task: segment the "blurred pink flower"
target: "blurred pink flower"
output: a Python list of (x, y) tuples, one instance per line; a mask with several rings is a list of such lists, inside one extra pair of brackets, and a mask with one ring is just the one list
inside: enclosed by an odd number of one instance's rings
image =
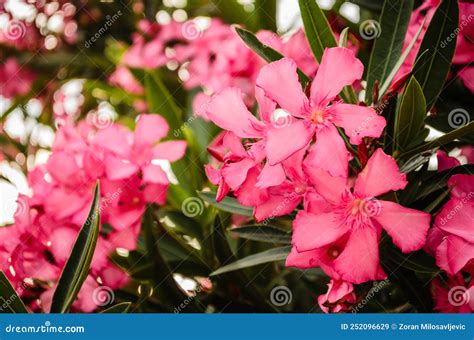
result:
[[(0, 234), (6, 240), (0, 249), (1, 267), (17, 287), (24, 285), (24, 279), (32, 278), (47, 282), (55, 282), (58, 278), (80, 229), (87, 217), (93, 197), (93, 190), (97, 179), (101, 184), (101, 196), (100, 209), (102, 225), (110, 225), (101, 231), (87, 280), (73, 308), (89, 312), (97, 308), (91, 299), (92, 291), (101, 284), (113, 289), (121, 288), (127, 281), (127, 275), (111, 263), (107, 256), (116, 248), (135, 249), (141, 218), (147, 203), (163, 204), (166, 199), (166, 193), (169, 182), (166, 174), (161, 167), (151, 162), (155, 160), (175, 161), (183, 156), (186, 146), (185, 142), (177, 141), (157, 142), (168, 133), (168, 126), (165, 120), (157, 115), (148, 114), (139, 116), (134, 133), (116, 124), (97, 127), (83, 121), (74, 127), (70, 121), (59, 128), (53, 146), (51, 155), (46, 164), (37, 167), (28, 174), (28, 181), (34, 194), (30, 197), (20, 195), (14, 226), (0, 229)], [(51, 294), (47, 289), (43, 295), (43, 311), (50, 302)]]
[(13, 58), (9, 58), (0, 65), (0, 95), (7, 98), (12, 98), (23, 95), (27, 94), (31, 89), (32, 84), (35, 77), (32, 72), (31, 72), (25, 67), (21, 65)]

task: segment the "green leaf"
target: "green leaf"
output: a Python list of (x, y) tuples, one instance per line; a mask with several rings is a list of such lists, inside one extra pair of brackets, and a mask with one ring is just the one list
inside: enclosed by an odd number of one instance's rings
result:
[(129, 310), (131, 306), (131, 302), (123, 302), (110, 307), (102, 311), (101, 313), (128, 313)]
[(3, 271), (0, 271), (0, 313), (29, 313), (23, 302), (14, 289), (6, 276)]
[(251, 12), (247, 12), (241, 4), (236, 0), (228, 0), (224, 1), (220, 0), (213, 0), (212, 3), (216, 6), (220, 13), (220, 16), (228, 23), (232, 24), (232, 23), (236, 24), (245, 22), (246, 27), (253, 31), (255, 31), (257, 27), (259, 16)]
[(372, 90), (376, 79), (381, 84), (386, 80), (390, 72), (396, 64), (400, 56), (404, 41), (413, 6), (413, 0), (401, 0), (397, 1), (389, 0), (385, 0), (379, 20), (381, 28), (380, 36), (375, 41), (371, 54), (367, 73), (366, 102), (372, 101)]
[(342, 30), (344, 31), (341, 31), (338, 44), (339, 47), (347, 47), (347, 42), (349, 30), (349, 27), (347, 27)]
[(205, 201), (219, 209), (230, 213), (237, 214), (245, 216), (253, 216), (253, 209), (249, 207), (242, 206), (235, 198), (228, 197), (224, 197), (220, 202), (217, 202), (215, 198), (217, 193), (213, 192), (207, 191), (198, 192), (199, 197)]
[(266, 225), (248, 225), (229, 229), (230, 232), (242, 238), (258, 241), (265, 242), (287, 244), (291, 244), (292, 240), (291, 235), (288, 231), (272, 226)]
[(210, 276), (214, 276), (233, 271), (238, 270), (245, 268), (254, 266), (265, 263), (284, 260), (286, 259), (291, 249), (291, 246), (286, 246), (284, 247), (274, 248), (263, 252), (245, 257), (222, 267), (210, 274)]
[(421, 88), (416, 79), (412, 76), (404, 92), (395, 122), (395, 139), (396, 143), (395, 148), (399, 150), (404, 150), (417, 136), (422, 130), (426, 116), (425, 107), (426, 109), (426, 102)]
[(266, 29), (274, 32), (277, 30), (276, 19), (276, 6), (277, 8), (276, 0), (255, 0), (255, 10), (258, 15), (258, 19), (259, 29)]
[(318, 62), (320, 62), (325, 49), (328, 47), (337, 47), (337, 42), (327, 19), (323, 12), (315, 0), (298, 0), (306, 36), (312, 51)]
[[(442, 89), (448, 74), (454, 54), (456, 45), (456, 40), (449, 37), (455, 33), (458, 28), (458, 22), (459, 12), (457, 0), (443, 0), (437, 9), (423, 38), (417, 57), (419, 60), (414, 67), (413, 71), (422, 88), (426, 99), (427, 111), (429, 111), (434, 104)], [(428, 49), (428, 53), (422, 54)]]
[(96, 184), (93, 200), (89, 214), (84, 224), (79, 233), (62, 273), (52, 299), (51, 313), (67, 313), (77, 296), (88, 274), (90, 266), (94, 253), (98, 237), (100, 226), (100, 184)]
[[(250, 48), (267, 62), (271, 62), (276, 61), (284, 57), (282, 54), (267, 45), (261, 43), (255, 35), (249, 31), (239, 27), (236, 27), (235, 29), (237, 33), (246, 44)], [(312, 80), (299, 69), (297, 70), (299, 77), (300, 83), (302, 83), (303, 88)]]
[(145, 74), (145, 92), (149, 110), (150, 112), (158, 114), (164, 117), (168, 123), (170, 127), (168, 135), (170, 136), (179, 128), (182, 115), (181, 109), (179, 108), (174, 99), (162, 81), (157, 71), (151, 71)]
[(389, 74), (386, 79), (383, 83), (380, 88), (379, 95), (379, 100), (389, 88), (395, 76), (413, 48), (419, 36), (423, 30), (424, 25), (426, 20), (424, 17), (423, 21), (412, 39), (407, 47), (403, 52), (401, 56), (396, 63)]
[(445, 134), (438, 138), (415, 148), (411, 149), (400, 155), (400, 158), (407, 158), (411, 157), (416, 154), (429, 150), (436, 148), (441, 147), (450, 142), (469, 134), (474, 134), (474, 120), (468, 124), (464, 126)]

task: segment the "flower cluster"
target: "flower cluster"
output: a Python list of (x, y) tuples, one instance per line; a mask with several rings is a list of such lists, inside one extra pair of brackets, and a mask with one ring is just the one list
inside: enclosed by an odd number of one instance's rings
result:
[(406, 253), (421, 249), (424, 245), (430, 222), (430, 214), (401, 206), (393, 201), (376, 199), (381, 195), (404, 188), (407, 183), (406, 176), (400, 172), (394, 159), (387, 155), (380, 149), (376, 149), (361, 171), (349, 173), (349, 162), (352, 157), (338, 128), (343, 129), (351, 144), (365, 145), (365, 141), (381, 136), (386, 120), (369, 107), (342, 103), (338, 98), (339, 93), (362, 76), (363, 66), (351, 50), (341, 47), (326, 49), (317, 73), (311, 84), (308, 98), (299, 83), (295, 61), (285, 58), (263, 67), (255, 81), (260, 121), (246, 109), (238, 89), (230, 88), (222, 91), (213, 98), (208, 107), (207, 115), (217, 125), (227, 131), (223, 137), (220, 148), (210, 147), (211, 154), (223, 163), (219, 169), (208, 165), (206, 169), (211, 182), (219, 185), (217, 200), (222, 199), (230, 190), (243, 205), (254, 207), (255, 218), (260, 221), (290, 213), (302, 203), (304, 208), (299, 210), (293, 223), (293, 248), (285, 264), (301, 268), (320, 267), (335, 281), (330, 285), (336, 292), (321, 300), (331, 301), (331, 295), (352, 296), (352, 284), (387, 278), (379, 262), (378, 250), (382, 229), (390, 235), (394, 244)]
[[(196, 114), (206, 118), (206, 106), (209, 100), (209, 96), (228, 87), (236, 87), (242, 90), (247, 105), (252, 105), (254, 96), (253, 90), (258, 72), (265, 62), (256, 53), (243, 44), (233, 27), (223, 23), (220, 19), (202, 20), (197, 18), (181, 23), (172, 20), (169, 24), (160, 25), (143, 20), (138, 24), (139, 32), (132, 37), (133, 43), (124, 55), (121, 63), (129, 67), (151, 69), (169, 64), (179, 65), (184, 72), (183, 80), (185, 88), (189, 90), (199, 87), (203, 89), (195, 98), (193, 105)], [(317, 66), (303, 32), (299, 30), (287, 39), (283, 39), (271, 31), (262, 30), (257, 33), (258, 40), (288, 57), (292, 58), (303, 71), (309, 75), (314, 75)], [(133, 93), (141, 93), (140, 89), (130, 80), (131, 74), (121, 65), (114, 74), (113, 81), (124, 85)]]
[[(135, 249), (142, 216), (148, 204), (164, 204), (169, 183), (168, 175), (160, 164), (177, 160), (184, 155), (186, 143), (182, 141), (158, 142), (168, 134), (168, 125), (160, 115), (147, 114), (139, 116), (134, 133), (115, 123), (100, 130), (86, 122), (82, 122), (76, 127), (69, 122), (58, 130), (51, 154), (46, 164), (37, 167), (29, 173), (28, 181), (33, 193), (31, 197), (24, 195), (20, 196), (13, 226), (1, 229), (3, 242), (0, 251), (1, 270), (5, 271), (16, 287), (20, 287), (28, 280), (31, 289), (37, 285), (44, 291), (39, 302), (35, 301), (31, 308), (48, 311), (53, 291), (52, 283), (56, 282), (67, 259), (78, 231), (86, 219), (91, 205), (93, 189), (98, 179), (101, 184), (101, 200), (99, 208), (102, 227), (89, 275), (74, 306), (78, 310), (89, 312), (97, 308), (92, 292), (101, 284), (116, 290), (127, 282), (127, 276), (109, 260), (108, 255), (116, 248), (131, 250)], [(28, 295), (28, 289), (22, 289), (24, 294)]]

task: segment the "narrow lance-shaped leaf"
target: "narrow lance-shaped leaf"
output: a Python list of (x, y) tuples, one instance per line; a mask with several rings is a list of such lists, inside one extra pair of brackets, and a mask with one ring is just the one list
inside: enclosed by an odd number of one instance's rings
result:
[(237, 261), (229, 264), (222, 267), (210, 274), (210, 276), (214, 276), (222, 274), (228, 272), (238, 270), (245, 268), (254, 266), (265, 263), (284, 260), (286, 259), (291, 249), (291, 246), (286, 246), (284, 247), (274, 248), (260, 253), (248, 256)]
[(0, 313), (29, 313), (25, 306), (23, 302), (11, 284), (6, 276), (3, 271), (0, 271)]
[(405, 61), (409, 54), (413, 48), (419, 36), (423, 30), (424, 25), (426, 20), (424, 17), (423, 21), (412, 39), (406, 49), (405, 49), (393, 68), (380, 88), (379, 95), (379, 100), (389, 88), (392, 81)]
[(166, 120), (170, 127), (169, 135), (170, 135), (179, 128), (182, 112), (175, 102), (173, 97), (168, 90), (160, 78), (158, 73), (155, 71), (151, 71), (145, 74), (145, 92), (150, 112), (162, 115)]
[(224, 197), (221, 202), (217, 202), (215, 198), (217, 193), (213, 192), (198, 192), (199, 197), (210, 204), (221, 210), (228, 212), (245, 216), (253, 216), (253, 209), (249, 207), (242, 206), (235, 198), (228, 197)]
[(474, 121), (466, 125), (443, 135), (440, 137), (434, 140), (409, 150), (399, 156), (404, 159), (411, 157), (416, 154), (429, 150), (443, 146), (447, 143), (451, 142), (466, 135), (473, 134), (474, 132)]
[(68, 312), (70, 308), (77, 296), (83, 284), (87, 277), (94, 253), (98, 237), (100, 226), (100, 185), (97, 183), (91, 208), (88, 216), (84, 224), (79, 233), (62, 273), (52, 299), (51, 313), (63, 313)]
[(376, 79), (380, 84), (383, 83), (399, 59), (413, 6), (413, 0), (398, 0), (400, 1), (385, 0), (379, 20), (381, 29), (380, 36), (376, 39), (371, 54), (367, 74), (366, 101), (370, 103), (372, 96), (372, 89)]
[(247, 225), (243, 226), (229, 229), (230, 232), (242, 238), (263, 242), (277, 243), (286, 244), (291, 244), (292, 241), (290, 233), (282, 229), (273, 226), (265, 225)]
[(426, 104), (422, 90), (416, 79), (412, 76), (404, 92), (400, 106), (395, 121), (395, 136), (396, 143), (395, 147), (400, 150), (404, 150), (417, 136), (422, 130), (426, 116), (425, 108)]
[[(415, 76), (422, 88), (426, 99), (427, 111), (434, 105), (443, 87), (449, 71), (454, 54), (456, 45), (456, 37), (452, 37), (458, 27), (458, 23), (459, 9), (457, 0), (443, 0), (437, 9), (423, 38), (417, 57), (420, 60), (416, 64), (413, 71)], [(422, 54), (427, 49), (429, 53)]]
[(318, 62), (320, 62), (325, 49), (328, 47), (337, 47), (337, 42), (327, 19), (315, 0), (298, 0), (306, 36), (312, 51)]
[[(267, 62), (271, 62), (276, 61), (284, 57), (283, 55), (269, 46), (264, 44), (251, 32), (246, 30), (239, 27), (235, 27), (236, 32), (245, 43), (250, 48)], [(303, 73), (299, 68), (297, 71), (299, 76), (300, 82), (304, 88), (311, 80), (308, 76)]]
[(103, 313), (128, 313), (129, 310), (131, 306), (131, 303), (129, 302), (122, 302), (124, 303), (120, 303), (106, 309), (101, 312)]

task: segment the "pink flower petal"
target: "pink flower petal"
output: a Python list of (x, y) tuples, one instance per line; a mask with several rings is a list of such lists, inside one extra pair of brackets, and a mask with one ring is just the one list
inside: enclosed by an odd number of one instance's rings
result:
[(428, 230), (430, 226), (430, 214), (413, 209), (407, 208), (393, 202), (385, 201), (375, 201), (375, 203), (381, 207), (379, 213), (372, 217), (376, 221), (383, 227), (392, 238), (394, 244), (398, 247), (405, 253), (412, 252), (420, 249), (424, 246), (426, 239)]
[(260, 204), (255, 206), (254, 213), (255, 219), (259, 222), (269, 218), (274, 218), (279, 216), (283, 216), (291, 213), (297, 207), (301, 200), (301, 198), (297, 196), (291, 196), (287, 197), (283, 195), (270, 194), (267, 200)]
[(451, 157), (445, 152), (441, 150), (438, 150), (436, 154), (437, 157), (438, 167), (437, 166), (438, 171), (441, 171), (449, 169), (453, 167), (461, 165), (461, 163), (455, 157)]
[(242, 160), (237, 162), (225, 164), (221, 171), (223, 177), (226, 182), (233, 191), (237, 190), (242, 184), (246, 180), (249, 170), (255, 166), (255, 161), (250, 158), (245, 158)]
[(311, 100), (317, 104), (326, 104), (338, 95), (342, 90), (344, 86), (350, 85), (356, 80), (362, 78), (363, 69), (363, 65), (355, 56), (354, 52), (346, 48), (338, 47), (333, 48), (327, 48), (324, 53), (316, 75), (311, 86)]
[(146, 183), (151, 183), (164, 185), (168, 185), (169, 181), (167, 175), (159, 165), (150, 164), (142, 168), (143, 174), (143, 182)]
[(272, 128), (267, 131), (267, 141), (266, 146), (267, 158), (270, 164), (274, 165), (283, 161), (305, 147), (309, 144), (313, 135), (312, 129), (306, 125), (303, 121), (299, 120), (287, 126), (279, 128)]
[(257, 186), (261, 188), (265, 188), (278, 185), (282, 183), (286, 178), (285, 172), (281, 164), (271, 165), (267, 162), (263, 168), (258, 178)]
[(153, 159), (165, 159), (171, 161), (169, 162), (174, 162), (180, 159), (184, 156), (186, 150), (187, 144), (185, 141), (168, 141), (157, 144), (153, 149)]
[(379, 248), (377, 231), (369, 226), (364, 226), (352, 231), (352, 232), (346, 245), (343, 251), (335, 261), (335, 270), (341, 275), (343, 279), (349, 282), (359, 284), (368, 281), (384, 279), (386, 276), (379, 264)]
[(436, 216), (435, 225), (444, 232), (456, 235), (464, 239), (469, 242), (474, 243), (474, 234), (472, 229), (474, 214), (474, 207), (472, 203), (467, 202), (457, 199), (450, 199), (444, 206), (440, 213)]
[(235, 191), (235, 195), (240, 203), (245, 206), (256, 206), (261, 204), (268, 200), (268, 191), (265, 189), (260, 189), (256, 188), (256, 183), (258, 179), (259, 171), (256, 167), (252, 167), (249, 171), (246, 179), (239, 189)]
[(256, 83), (258, 87), (262, 88), (264, 91), (266, 96), (278, 103), (281, 108), (296, 117), (302, 117), (304, 110), (308, 104), (308, 100), (302, 89), (298, 79), (297, 68), (296, 64), (292, 59), (286, 58), (282, 58), (263, 67), (258, 75)]
[(163, 138), (167, 136), (169, 129), (168, 124), (165, 119), (161, 116), (157, 114), (141, 114), (138, 119), (135, 130), (135, 144), (140, 145), (151, 145), (155, 143)]
[(349, 154), (342, 139), (334, 125), (330, 124), (317, 132), (315, 144), (311, 147), (308, 155), (305, 161), (305, 165), (313, 169), (319, 168), (328, 171), (333, 176), (347, 178), (348, 174), (348, 170)]
[(286, 267), (295, 267), (303, 269), (312, 268), (319, 266), (319, 260), (322, 256), (321, 253), (325, 250), (317, 249), (305, 252), (300, 252), (293, 246), (290, 253), (287, 258), (285, 264)]
[(72, 155), (65, 152), (55, 152), (49, 158), (46, 166), (48, 171), (52, 176), (54, 178), (63, 184), (67, 185), (68, 183), (74, 186), (74, 183), (78, 183), (78, 176), (80, 169)]
[(119, 156), (126, 158), (130, 156), (131, 151), (131, 147), (133, 135), (130, 131), (128, 131), (123, 127), (119, 125), (112, 125), (112, 126), (99, 130), (96, 135), (93, 141), (94, 145), (105, 149), (114, 153)]
[(461, 271), (467, 264), (470, 260), (474, 259), (474, 244), (467, 242), (461, 238), (453, 235), (445, 238), (438, 247), (436, 253), (437, 265), (442, 269), (443, 269), (450, 274), (454, 275)]
[(244, 138), (253, 138), (260, 137), (261, 133), (254, 128), (254, 125), (257, 126), (262, 123), (257, 120), (248, 110), (243, 101), (242, 97), (241, 90), (237, 88), (227, 88), (222, 91), (213, 97), (207, 109), (207, 115), (209, 119), (222, 129), (230, 131), (239, 137)]
[(117, 157), (112, 156), (108, 156), (105, 158), (106, 166), (106, 175), (109, 180), (118, 180), (128, 178), (138, 172), (139, 168), (136, 164), (123, 160)]
[(300, 251), (307, 251), (325, 246), (335, 241), (349, 231), (347, 225), (341, 221), (340, 216), (333, 212), (316, 215), (302, 210), (298, 212), (293, 224), (293, 245)]
[(337, 126), (342, 127), (347, 135), (350, 139), (350, 143), (358, 145), (362, 142), (362, 138), (367, 137), (379, 138), (386, 125), (385, 118), (377, 114), (373, 109), (368, 107), (348, 104), (336, 104), (330, 107), (333, 114), (333, 123)]
[(367, 164), (361, 173), (357, 177), (355, 185), (355, 192), (360, 195), (367, 197), (374, 197), (390, 191), (395, 191), (403, 188), (407, 185), (406, 175), (400, 172), (398, 167), (394, 159), (384, 153), (382, 149), (377, 149), (373, 155), (369, 159)]
[(341, 201), (343, 193), (344, 193), (347, 187), (347, 177), (341, 177), (331, 176), (327, 171), (320, 169), (316, 168), (312, 165), (313, 161), (312, 159), (311, 152), (307, 157), (305, 161), (304, 170), (308, 177), (309, 181), (314, 187), (317, 192), (328, 201), (334, 204), (337, 204)]

